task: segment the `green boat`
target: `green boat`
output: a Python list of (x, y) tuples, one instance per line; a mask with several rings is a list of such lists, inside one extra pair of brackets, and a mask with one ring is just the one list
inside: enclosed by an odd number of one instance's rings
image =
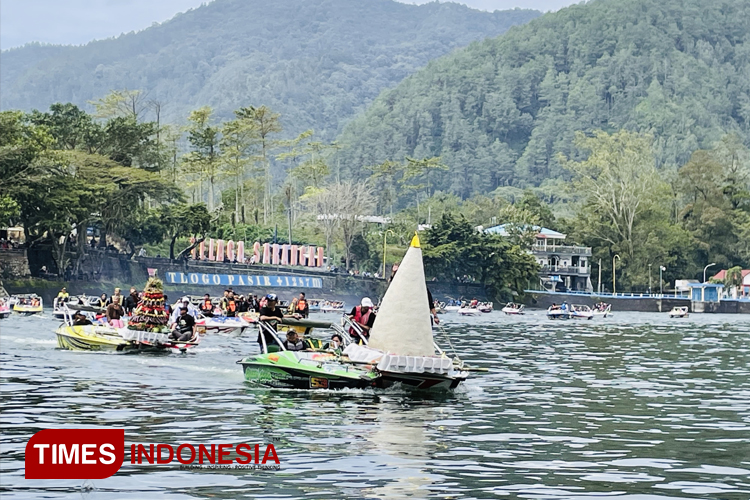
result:
[[(330, 328), (347, 341), (348, 337), (338, 325), (326, 322), (285, 318), (275, 327), (266, 322), (258, 322), (261, 353), (237, 361), (243, 368), (245, 379), (251, 384), (265, 387), (301, 389), (333, 389), (377, 387), (381, 376), (371, 364), (351, 362), (336, 352), (324, 350), (322, 341), (313, 336), (313, 328)], [(290, 330), (298, 331), (314, 348), (303, 351), (289, 351), (284, 349), (279, 336)]]

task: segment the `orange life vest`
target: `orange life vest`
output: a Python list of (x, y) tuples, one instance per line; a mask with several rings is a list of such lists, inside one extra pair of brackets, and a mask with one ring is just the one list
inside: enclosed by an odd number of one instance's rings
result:
[(236, 302), (232, 299), (227, 302), (227, 310), (233, 312), (237, 311), (236, 310)]
[(307, 307), (306, 301), (303, 299), (302, 299), (297, 302), (296, 309), (298, 311), (304, 311)]
[(204, 304), (202, 308), (203, 311), (212, 312), (213, 312), (214, 307), (213, 306), (211, 299), (204, 299)]

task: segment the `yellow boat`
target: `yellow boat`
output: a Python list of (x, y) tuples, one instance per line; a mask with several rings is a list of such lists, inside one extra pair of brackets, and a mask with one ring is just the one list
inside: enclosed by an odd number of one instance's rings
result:
[(13, 304), (13, 311), (20, 314), (30, 315), (44, 312), (43, 311), (43, 303), (42, 298), (35, 294), (27, 294), (23, 295), (19, 295), (12, 297)]
[[(182, 352), (199, 344), (200, 338), (188, 342), (171, 340), (168, 333), (132, 330), (127, 328), (114, 328), (108, 325), (91, 324), (87, 325), (73, 325), (73, 312), (65, 306), (64, 311), (64, 321), (56, 331), (58, 347), (63, 349), (81, 351), (140, 352), (151, 352), (155, 351), (168, 352), (172, 349), (177, 349)], [(77, 311), (90, 313), (98, 311), (98, 308), (86, 307), (80, 307)]]

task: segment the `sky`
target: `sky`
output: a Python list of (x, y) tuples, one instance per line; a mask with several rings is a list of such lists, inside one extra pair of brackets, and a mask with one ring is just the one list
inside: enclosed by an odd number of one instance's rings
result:
[[(54, 44), (83, 44), (92, 40), (117, 36), (123, 33), (145, 29), (155, 23), (161, 23), (186, 10), (198, 7), (207, 0), (0, 0), (0, 49), (4, 50), (31, 42), (38, 42)], [(473, 8), (490, 11), (509, 9), (517, 7), (535, 9), (542, 11), (557, 10), (580, 0), (457, 0)], [(429, 0), (400, 0), (406, 3), (422, 4)]]

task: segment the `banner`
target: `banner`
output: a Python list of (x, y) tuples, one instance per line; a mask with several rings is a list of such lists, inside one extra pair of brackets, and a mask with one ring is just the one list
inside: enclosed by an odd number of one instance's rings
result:
[(273, 276), (247, 275), (237, 275), (194, 273), (166, 272), (165, 283), (170, 284), (221, 286), (273, 287), (274, 288), (283, 287), (306, 288), (323, 288), (323, 283), (322, 278), (297, 275)]

